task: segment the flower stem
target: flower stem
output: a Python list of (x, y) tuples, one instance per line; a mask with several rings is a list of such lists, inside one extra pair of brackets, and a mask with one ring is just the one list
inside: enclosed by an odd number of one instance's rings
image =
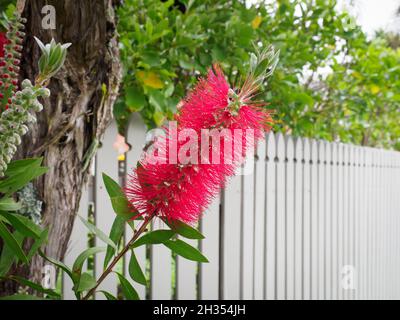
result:
[(97, 282), (96, 286), (89, 291), (83, 298), (82, 300), (88, 300), (96, 291), (99, 286), (103, 281), (113, 270), (113, 269), (118, 262), (129, 250), (134, 243), (139, 237), (146, 229), (148, 225), (151, 221), (154, 216), (155, 215), (151, 215), (147, 217), (146, 217), (142, 224), (140, 226), (137, 230), (136, 229), (133, 236), (131, 239), (117, 256), (116, 256), (108, 267), (108, 268), (104, 270), (102, 274), (97, 281)]

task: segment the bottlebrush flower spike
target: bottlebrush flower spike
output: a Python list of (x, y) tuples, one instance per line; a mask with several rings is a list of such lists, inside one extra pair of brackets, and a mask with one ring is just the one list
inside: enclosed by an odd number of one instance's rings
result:
[[(263, 104), (252, 100), (264, 80), (273, 72), (278, 60), (279, 52), (275, 53), (274, 48), (270, 47), (256, 55), (252, 56), (249, 73), (241, 89), (236, 92), (228, 84), (219, 66), (214, 66), (214, 70), (210, 70), (206, 79), (202, 79), (184, 101), (176, 116), (177, 128), (164, 128), (165, 135), (156, 138), (150, 148), (145, 151), (141, 160), (131, 176), (125, 189), (127, 197), (140, 215), (155, 215), (170, 220), (177, 220), (189, 223), (196, 222), (204, 210), (225, 185), (228, 178), (234, 175), (239, 167), (243, 164), (246, 154), (269, 131), (272, 120), (269, 111), (262, 108)], [(213, 139), (206, 129), (216, 131), (221, 134), (210, 146), (209, 141)], [(187, 157), (187, 150), (198, 151), (194, 157), (192, 153)], [(220, 145), (219, 151), (214, 144), (217, 140)], [(208, 142), (204, 147), (204, 140)]]
[(3, 58), (4, 56), (4, 47), (7, 42), (6, 34), (2, 32), (0, 32), (0, 58)]
[(2, 41), (4, 41), (3, 52), (3, 56), (0, 55), (0, 112), (1, 112), (9, 108), (11, 99), (13, 95), (16, 91), (18, 86), (18, 81), (19, 67), (21, 56), (23, 39), (26, 34), (22, 31), (25, 27), (24, 25), (25, 19), (16, 14), (8, 21), (6, 21), (7, 29), (7, 33)]

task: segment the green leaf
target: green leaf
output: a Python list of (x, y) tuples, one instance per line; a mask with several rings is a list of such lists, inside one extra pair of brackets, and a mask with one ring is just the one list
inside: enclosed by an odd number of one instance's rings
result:
[(112, 197), (111, 200), (112, 206), (115, 213), (120, 216), (127, 220), (133, 217), (136, 213), (137, 212), (133, 212), (131, 206), (129, 202), (124, 195), (123, 197), (120, 196), (116, 196), (118, 197)]
[(4, 297), (0, 297), (0, 300), (48, 300), (48, 299), (35, 296), (31, 295), (20, 294), (17, 294), (13, 295)]
[(39, 239), (34, 242), (27, 256), (29, 261), (30, 260), (33, 259), (32, 258), (45, 243), (47, 242), (48, 238), (49, 229), (46, 229), (42, 231), (42, 232)]
[(71, 280), (75, 280), (74, 279), (71, 269), (68, 267), (63, 263), (55, 259), (48, 257), (39, 249), (38, 251), (39, 255), (47, 261), (63, 270), (71, 279)]
[[(119, 216), (117, 216), (114, 221), (112, 227), (110, 231), (110, 238), (114, 243), (118, 244), (122, 237), (124, 233), (125, 225), (126, 221), (122, 218)], [(104, 268), (105, 270), (114, 255), (116, 250), (112, 246), (108, 246), (107, 249), (104, 261)]]
[(46, 294), (53, 297), (59, 298), (62, 296), (53, 290), (45, 288), (40, 285), (23, 278), (18, 276), (11, 276), (10, 279), (15, 281), (21, 284), (21, 285), (29, 287), (41, 293)]
[(104, 173), (102, 174), (104, 183), (112, 204), (114, 212), (118, 215), (122, 217), (127, 220), (131, 218), (136, 214), (131, 206), (119, 184), (110, 177)]
[(13, 161), (9, 164), (6, 171), (6, 175), (9, 176), (15, 175), (15, 174), (23, 172), (33, 167), (39, 167), (43, 160), (43, 158), (32, 158), (28, 159), (25, 159)]
[(10, 247), (21, 262), (26, 263), (28, 263), (28, 260), (20, 245), (17, 241), (13, 235), (8, 229), (4, 223), (0, 221), (0, 235), (6, 245)]
[[(5, 276), (9, 271), (13, 264), (16, 259), (14, 251), (6, 245), (4, 245), (2, 249), (0, 261), (0, 276)], [(15, 234), (15, 238), (17, 242), (21, 247), (22, 242), (23, 244), (24, 236), (23, 235), (17, 232)]]
[(164, 245), (177, 254), (189, 260), (200, 262), (209, 262), (207, 258), (202, 255), (198, 250), (185, 242), (179, 239), (175, 240), (169, 240), (164, 243)]
[(96, 227), (96, 226), (82, 218), (83, 217), (79, 216), (80, 220), (84, 223), (87, 228), (101, 240), (116, 250), (117, 250), (117, 247), (115, 243), (102, 231)]
[(108, 301), (109, 300), (118, 300), (116, 297), (109, 293), (105, 291), (99, 291), (104, 294)]
[(168, 221), (168, 219), (164, 219), (164, 221), (173, 231), (182, 236), (189, 239), (198, 239), (200, 240), (205, 238), (198, 230), (178, 220)]
[(161, 244), (167, 241), (176, 234), (171, 230), (157, 230), (155, 231), (149, 232), (144, 235), (135, 242), (132, 247), (134, 248), (147, 244)]
[(102, 175), (104, 184), (108, 193), (110, 197), (111, 198), (119, 196), (125, 196), (124, 193), (119, 184), (110, 177), (104, 173)]
[(28, 218), (18, 214), (11, 214), (7, 212), (0, 212), (0, 216), (1, 215), (7, 219), (12, 226), (22, 234), (28, 237), (34, 238), (35, 239), (39, 239), (41, 235), (42, 231), (39, 226), (38, 226)]
[(8, 168), (5, 174), (7, 178), (1, 181), (0, 182), (0, 192), (9, 195), (19, 190), (31, 181), (47, 172), (48, 168), (40, 167), (42, 161), (42, 157), (37, 159), (24, 160), (20, 160), (24, 162), (11, 163)]
[(80, 254), (76, 259), (73, 265), (72, 271), (75, 277), (76, 274), (79, 277), (80, 274), (84, 263), (89, 257), (94, 255), (100, 252), (102, 252), (106, 250), (106, 248), (102, 247), (94, 247), (87, 249)]
[(0, 211), (16, 211), (20, 209), (21, 207), (21, 205), (20, 204), (15, 202), (12, 198), (3, 198), (5, 199), (0, 199)]
[(132, 112), (137, 112), (142, 110), (146, 103), (146, 100), (144, 95), (138, 88), (134, 87), (129, 87), (125, 89), (126, 94), (125, 96), (125, 100), (129, 110)]
[(79, 281), (79, 285), (77, 290), (75, 291), (78, 292), (89, 291), (95, 287), (97, 283), (95, 278), (89, 273), (86, 272), (82, 273)]
[(129, 272), (131, 279), (145, 286), (147, 285), (146, 277), (145, 276), (139, 264), (135, 255), (134, 250), (131, 250), (131, 257), (129, 265)]
[(138, 293), (136, 291), (127, 279), (121, 274), (117, 272), (118, 277), (121, 285), (122, 292), (124, 296), (127, 300), (140, 300), (139, 297)]

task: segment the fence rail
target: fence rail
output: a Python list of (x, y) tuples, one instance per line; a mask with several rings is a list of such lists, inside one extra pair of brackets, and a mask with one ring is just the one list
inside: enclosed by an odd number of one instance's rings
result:
[[(137, 254), (140, 265), (149, 272), (150, 280), (148, 288), (134, 284), (141, 298), (146, 299), (400, 299), (400, 237), (398, 233), (400, 222), (400, 153), (377, 149), (298, 138), (271, 133), (258, 147), (253, 174), (235, 177), (205, 213), (199, 226), (206, 238), (200, 242), (192, 241), (208, 258), (210, 263), (201, 265), (178, 257), (173, 263), (170, 250), (157, 245), (148, 250), (143, 247), (138, 249)], [(127, 139), (133, 148), (126, 155), (127, 170), (120, 166), (113, 145), (117, 132), (115, 123), (106, 132), (102, 146), (97, 155), (93, 183), (84, 189), (79, 215), (86, 217), (90, 208), (94, 209), (96, 225), (106, 232), (110, 230), (114, 217), (101, 177), (102, 171), (121, 182), (139, 158), (145, 139), (145, 126), (138, 117), (134, 117), (129, 127)], [(88, 245), (87, 232), (81, 222), (76, 220), (65, 260), (69, 265)], [(117, 295), (118, 280), (112, 275), (102, 284), (101, 288)], [(63, 290), (66, 299), (73, 299), (70, 281), (64, 277)], [(102, 270), (103, 256), (99, 255), (95, 261), (95, 273), (98, 278)], [(156, 222), (152, 228), (162, 228), (161, 222)], [(120, 270), (127, 273), (126, 261)], [(126, 239), (130, 237), (131, 231), (127, 229)], [(103, 294), (98, 294), (97, 299), (104, 299)]]

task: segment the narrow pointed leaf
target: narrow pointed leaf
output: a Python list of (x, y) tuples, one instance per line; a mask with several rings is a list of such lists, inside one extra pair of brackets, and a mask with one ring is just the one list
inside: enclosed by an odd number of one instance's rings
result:
[(165, 223), (174, 231), (178, 234), (188, 239), (194, 239), (199, 240), (204, 239), (204, 236), (196, 229), (191, 226), (180, 221), (179, 220), (169, 221), (165, 218)]
[(77, 291), (78, 292), (88, 291), (95, 287), (97, 283), (96, 284), (96, 279), (90, 273), (84, 272), (86, 273), (82, 273), (82, 274), (79, 281), (79, 285)]
[(146, 278), (141, 268), (135, 255), (134, 250), (131, 250), (131, 256), (129, 264), (129, 272), (130, 276), (134, 281), (146, 286), (147, 284)]
[(139, 246), (147, 244), (161, 244), (167, 241), (176, 234), (171, 230), (157, 230), (155, 231), (149, 232), (140, 238), (133, 244), (133, 248), (139, 247)]
[(28, 263), (28, 260), (20, 245), (17, 241), (14, 236), (8, 229), (4, 223), (0, 221), (0, 237), (3, 239), (4, 243), (12, 249), (21, 262), (26, 263)]
[(209, 262), (207, 258), (203, 255), (195, 248), (183, 241), (179, 239), (175, 240), (169, 240), (164, 243), (164, 245), (177, 254), (189, 260), (200, 262), (205, 262), (205, 263)]
[(136, 291), (130, 283), (122, 274), (118, 273), (117, 273), (121, 286), (122, 291), (124, 296), (127, 300), (140, 300), (139, 297), (138, 293)]
[(80, 219), (89, 230), (91, 232), (94, 234), (101, 240), (116, 250), (117, 250), (117, 247), (115, 243), (102, 231), (96, 227), (96, 226), (82, 218), (83, 217), (79, 216)]
[[(118, 244), (122, 237), (124, 233), (125, 225), (125, 219), (121, 218), (122, 217), (117, 216), (114, 221), (111, 229), (109, 238), (115, 243), (118, 245)], [(104, 261), (104, 269), (107, 267), (109, 262), (110, 262), (116, 251), (114, 247), (108, 245)]]
[(59, 298), (62, 296), (53, 290), (44, 288), (40, 285), (23, 278), (18, 276), (11, 276), (10, 279), (15, 281), (19, 283), (24, 286), (26, 286), (35, 290), (38, 292), (49, 295), (50, 296)]
[(21, 233), (28, 237), (34, 238), (35, 239), (39, 239), (42, 231), (39, 226), (38, 226), (32, 221), (28, 218), (18, 214), (11, 214), (7, 212), (0, 212), (0, 215), (4, 216), (11, 224), (13, 227)]
[(105, 291), (99, 291), (104, 294), (104, 295), (107, 299), (108, 300), (118, 300), (116, 297), (109, 293)]

